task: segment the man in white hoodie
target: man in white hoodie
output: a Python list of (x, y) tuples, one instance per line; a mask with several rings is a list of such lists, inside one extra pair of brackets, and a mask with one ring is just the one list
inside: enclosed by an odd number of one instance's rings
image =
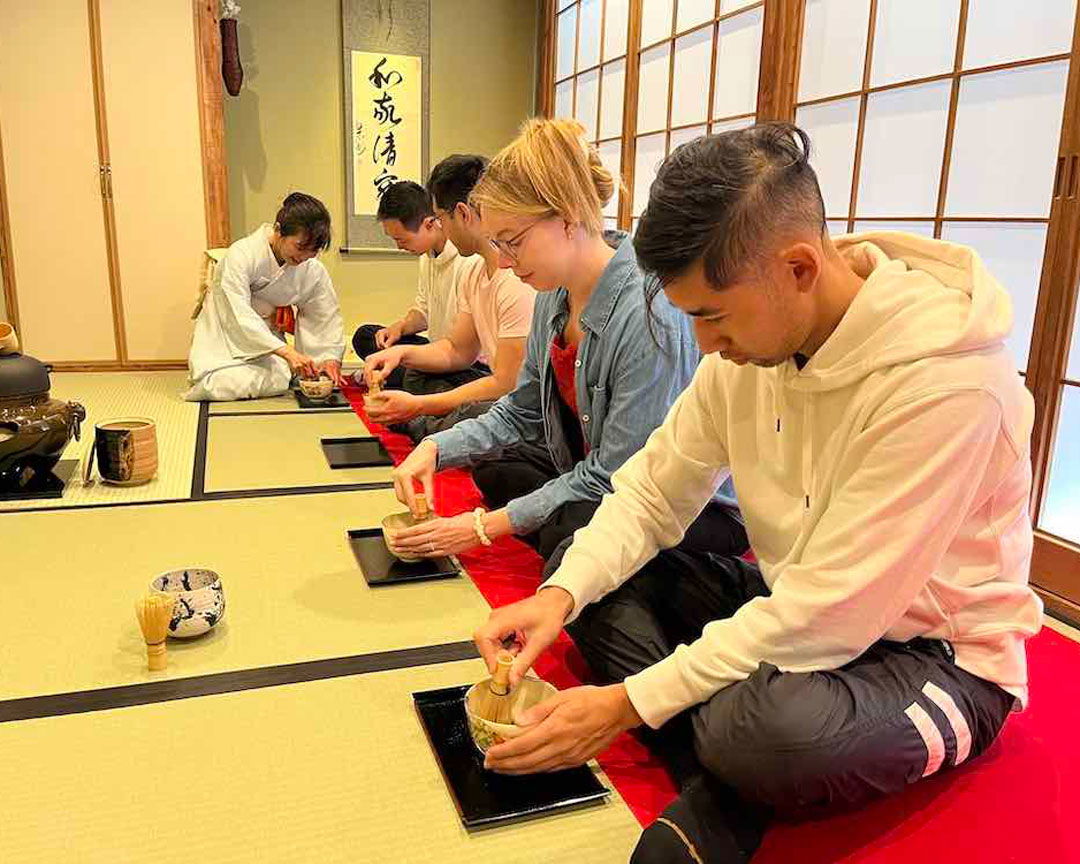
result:
[[(669, 299), (694, 318), (704, 358), (693, 381), (643, 448), (613, 476), (613, 489), (536, 596), (496, 611), (474, 637), (489, 666), (501, 641), (512, 634), (521, 647), (511, 677), (516, 681), (565, 624), (603, 686), (570, 689), (518, 718), (533, 729), (487, 752), (488, 767), (513, 774), (552, 770), (591, 759), (622, 730), (645, 725), (683, 784), (680, 796), (643, 835), (632, 861), (745, 861), (757, 846), (770, 813), (855, 805), (980, 755), (1028, 696), (1024, 641), (1041, 627), (1041, 604), (1027, 584), (1031, 550), (1029, 438), (1034, 408), (1003, 343), (1012, 321), (1009, 298), (971, 249), (905, 234), (885, 233), (830, 239), (805, 133), (787, 124), (771, 124), (693, 141), (673, 152), (659, 171), (634, 240), (641, 265), (657, 274)], [(677, 548), (687, 528), (730, 471), (758, 564)]]

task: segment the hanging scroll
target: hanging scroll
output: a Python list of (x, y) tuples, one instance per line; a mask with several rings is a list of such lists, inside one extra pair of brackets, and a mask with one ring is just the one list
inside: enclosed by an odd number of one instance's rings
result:
[(421, 147), (423, 127), (421, 108), (422, 61), (420, 57), (352, 51), (353, 181), (352, 216), (375, 216), (381, 192), (398, 179), (422, 179)]
[(343, 251), (396, 252), (393, 242), (385, 237), (375, 217), (380, 196), (387, 186), (401, 178), (425, 183), (428, 168), (430, 0), (342, 0), (342, 13), (347, 240)]

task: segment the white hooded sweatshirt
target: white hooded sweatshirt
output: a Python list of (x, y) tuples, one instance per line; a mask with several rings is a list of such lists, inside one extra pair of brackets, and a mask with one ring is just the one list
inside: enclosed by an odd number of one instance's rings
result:
[(901, 233), (881, 232), (833, 239), (864, 284), (836, 329), (800, 371), (792, 360), (776, 367), (738, 366), (710, 354), (646, 445), (613, 476), (613, 488), (588, 526), (578, 532), (559, 569), (546, 583), (567, 589), (579, 610), (618, 587), (663, 548), (676, 545), (724, 477), (731, 471), (750, 540), (771, 595), (750, 600), (732, 618), (709, 622), (700, 638), (624, 682), (640, 716), (652, 727), (749, 675), (764, 661), (793, 672), (835, 669), (856, 658), (877, 640), (942, 639), (954, 645), (957, 665), (1026, 701), (1027, 681), (1024, 641), (1041, 627), (1041, 602), (1027, 584), (1031, 551), (1029, 440), (1034, 406), (1002, 341), (1013, 323), (1009, 297), (970, 248)]

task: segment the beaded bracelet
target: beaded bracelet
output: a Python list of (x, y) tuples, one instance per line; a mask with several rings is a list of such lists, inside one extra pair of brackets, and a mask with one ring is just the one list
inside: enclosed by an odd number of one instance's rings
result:
[(473, 512), (475, 532), (480, 542), (484, 546), (491, 546), (492, 542), (485, 531), (482, 519), (486, 511), (482, 507), (478, 507)]

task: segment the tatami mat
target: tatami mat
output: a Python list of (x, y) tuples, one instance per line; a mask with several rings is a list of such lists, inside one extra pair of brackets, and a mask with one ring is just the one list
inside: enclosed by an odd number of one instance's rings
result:
[(20, 510), (100, 504), (115, 504), (188, 498), (191, 492), (195, 445), (197, 433), (199, 406), (182, 400), (181, 395), (187, 388), (186, 372), (130, 372), (126, 373), (52, 373), (52, 398), (78, 402), (86, 408), (87, 420), (83, 423), (81, 441), (71, 440), (61, 459), (77, 459), (80, 465), (93, 444), (94, 424), (113, 418), (135, 416), (152, 418), (157, 426), (159, 457), (159, 476), (145, 485), (133, 487), (117, 487), (104, 484), (96, 472), (94, 486), (84, 488), (76, 472), (62, 498), (0, 503), (0, 510)]
[(411, 691), (473, 682), (484, 674), (479, 660), (378, 673), (78, 715), (0, 724), (0, 860), (30, 864), (77, 861), (81, 864), (128, 862), (320, 862), (383, 862), (427, 864), (536, 864), (540, 862), (626, 862), (640, 830), (630, 812), (614, 792), (608, 804), (470, 834), (463, 829), (411, 702)]
[(345, 412), (301, 413), (267, 416), (212, 416), (208, 420), (205, 492), (212, 492), (368, 483), (390, 482), (391, 467), (347, 469), (330, 469), (320, 444), (322, 437), (365, 436), (369, 434), (365, 425), (352, 411)]
[(300, 413), (312, 413), (320, 411), (351, 411), (350, 407), (334, 408), (304, 409), (300, 407), (293, 393), (287, 393), (282, 396), (252, 400), (242, 400), (226, 402), (209, 402), (209, 412), (211, 416), (222, 415), (277, 412)]
[[(368, 588), (347, 542), (347, 529), (376, 527), (385, 514), (402, 509), (390, 491), (381, 490), (17, 514), (0, 518), (0, 635), (0, 700), (468, 640), (490, 609), (469, 578)], [(221, 573), (226, 597), (225, 621), (203, 638), (169, 641), (169, 669), (160, 673), (147, 672), (143, 642), (132, 607), (158, 572), (186, 566), (203, 566)]]

